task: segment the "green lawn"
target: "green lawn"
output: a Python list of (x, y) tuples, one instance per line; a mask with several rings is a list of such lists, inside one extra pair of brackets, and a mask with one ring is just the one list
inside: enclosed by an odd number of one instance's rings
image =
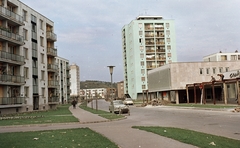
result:
[(0, 126), (12, 125), (16, 125), (33, 124), (39, 124), (52, 123), (56, 123), (75, 122), (79, 122), (78, 119), (76, 119), (68, 109), (70, 105), (59, 105), (56, 110), (41, 111), (35, 112), (30, 112), (10, 115), (0, 117)]
[(105, 137), (95, 132), (88, 128), (81, 128), (77, 129), (73, 129), (55, 130), (43, 131), (27, 132), (5, 133), (0, 133), (0, 137), (1, 145), (0, 147), (7, 148), (51, 148), (72, 148), (76, 147), (85, 148), (118, 148), (118, 146), (117, 145), (113, 143)]
[(239, 148), (240, 144), (240, 140), (236, 140), (224, 137), (218, 136), (213, 135), (184, 129), (169, 127), (151, 127), (137, 126), (132, 127), (137, 129), (144, 130), (150, 132), (166, 137), (177, 140), (178, 141), (196, 146), (200, 148), (208, 148), (212, 147), (221, 148)]
[(124, 116), (123, 115), (115, 114), (101, 110), (92, 109), (92, 108), (86, 106), (86, 104), (82, 104), (79, 106), (82, 110), (83, 109), (90, 112), (94, 114), (97, 114), (102, 117), (110, 120), (124, 118)]

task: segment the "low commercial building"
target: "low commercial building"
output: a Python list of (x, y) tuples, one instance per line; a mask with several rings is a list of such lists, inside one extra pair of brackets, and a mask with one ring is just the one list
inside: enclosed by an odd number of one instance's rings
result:
[[(148, 98), (154, 98), (163, 100), (167, 100), (172, 102), (181, 103), (187, 102), (193, 103), (195, 102), (194, 97), (194, 88), (188, 90), (189, 92), (188, 96), (187, 96), (186, 85), (189, 84), (199, 84), (203, 82), (211, 82), (213, 76), (217, 82), (221, 80), (221, 77), (217, 75), (219, 75), (239, 68), (239, 61), (214, 61), (212, 62), (181, 62), (171, 63), (149, 71), (148, 74), (149, 85), (149, 89), (144, 91), (148, 93)], [(212, 87), (208, 86), (210, 87), (205, 87), (205, 97), (212, 100)], [(200, 102), (200, 98), (201, 94), (199, 86), (197, 89), (198, 98), (196, 103)], [(220, 99), (218, 100), (223, 102), (225, 101)], [(229, 94), (232, 92), (229, 90)], [(190, 99), (187, 101), (187, 97)], [(222, 89), (221, 87), (218, 89)]]

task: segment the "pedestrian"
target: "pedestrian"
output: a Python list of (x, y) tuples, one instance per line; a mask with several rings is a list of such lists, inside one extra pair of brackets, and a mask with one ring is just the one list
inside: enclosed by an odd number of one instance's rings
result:
[(74, 99), (72, 102), (73, 107), (75, 110), (77, 102), (75, 99)]

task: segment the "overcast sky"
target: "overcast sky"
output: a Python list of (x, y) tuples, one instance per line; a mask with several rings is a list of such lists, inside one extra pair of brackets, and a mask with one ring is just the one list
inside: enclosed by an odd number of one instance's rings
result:
[(54, 22), (55, 31), (57, 38), (56, 46), (58, 50), (58, 56), (62, 57), (69, 60), (70, 64), (75, 63), (80, 67), (80, 81), (91, 80), (110, 81), (110, 74), (107, 65), (112, 65), (116, 66), (113, 73), (113, 81), (118, 82), (123, 80), (123, 71), (121, 30), (124, 25), (129, 23), (139, 15), (159, 15), (166, 19), (175, 19), (176, 43), (178, 62), (202, 61), (203, 56), (218, 52), (233, 52), (240, 49), (240, 0), (66, 0), (41, 0), (37, 1), (29, 0), (21, 0), (22, 2), (48, 18)]

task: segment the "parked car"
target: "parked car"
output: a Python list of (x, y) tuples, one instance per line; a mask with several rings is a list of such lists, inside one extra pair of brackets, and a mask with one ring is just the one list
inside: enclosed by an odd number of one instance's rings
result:
[(111, 102), (109, 106), (109, 110), (110, 112), (119, 113), (129, 113), (130, 111), (127, 105), (123, 104), (123, 101), (121, 100), (115, 100)]
[(131, 98), (127, 98), (122, 102), (126, 105), (133, 105), (133, 100)]

